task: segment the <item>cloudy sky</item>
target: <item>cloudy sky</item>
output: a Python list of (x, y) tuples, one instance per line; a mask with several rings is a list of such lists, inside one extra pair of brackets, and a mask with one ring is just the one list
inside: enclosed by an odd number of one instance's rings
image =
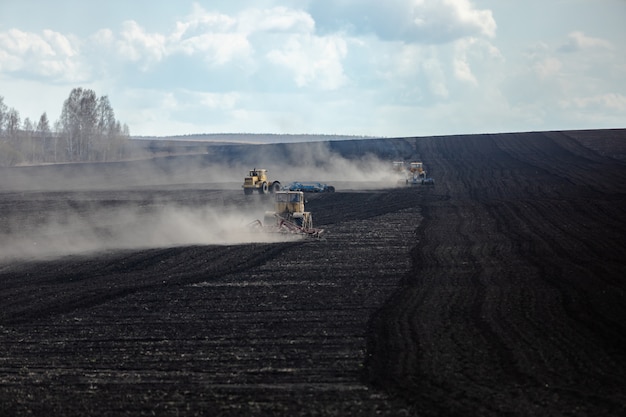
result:
[(132, 135), (181, 135), (199, 133), (274, 133), (337, 134), (391, 137), (590, 128), (626, 127), (626, 0), (200, 0), (196, 1), (134, 0), (87, 1), (83, 0), (0, 0), (0, 94), (7, 106), (36, 121), (44, 111), (53, 122), (58, 119), (64, 101), (74, 87), (92, 88), (98, 96), (107, 95), (118, 119), (128, 125)]

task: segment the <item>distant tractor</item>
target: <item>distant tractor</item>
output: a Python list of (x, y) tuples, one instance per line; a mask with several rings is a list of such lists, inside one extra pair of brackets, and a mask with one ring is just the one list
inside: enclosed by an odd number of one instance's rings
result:
[(392, 172), (395, 178), (397, 178), (397, 184), (408, 184), (408, 171), (406, 165), (404, 161), (392, 161)]
[(245, 177), (242, 187), (245, 195), (251, 195), (256, 189), (260, 194), (273, 193), (280, 190), (281, 186), (279, 181), (269, 181), (267, 175), (267, 169), (258, 169), (254, 169), (249, 171), (249, 175)]
[(427, 177), (426, 171), (422, 162), (414, 162), (406, 163), (402, 161), (392, 161), (393, 172), (398, 176), (398, 184), (404, 184), (412, 186), (415, 185), (434, 185), (434, 179)]
[(410, 185), (424, 184), (424, 180), (426, 177), (426, 172), (424, 169), (422, 162), (410, 162), (408, 170), (409, 170), (409, 175), (407, 179), (407, 184)]
[(421, 162), (410, 162), (409, 166), (409, 170), (415, 177), (416, 173), (419, 178), (425, 178), (426, 176), (426, 172), (423, 167), (423, 163)]
[(400, 173), (404, 173), (406, 169), (405, 162), (403, 161), (393, 161), (392, 163), (393, 171), (396, 172)]
[(293, 234), (298, 234), (306, 236), (319, 236), (324, 230), (313, 228), (312, 216), (310, 212), (306, 212), (304, 206), (305, 202), (304, 193), (301, 191), (277, 191), (274, 196), (275, 200), (274, 211), (269, 211), (265, 213), (263, 222), (257, 220), (251, 224), (261, 230), (269, 232), (275, 232)]

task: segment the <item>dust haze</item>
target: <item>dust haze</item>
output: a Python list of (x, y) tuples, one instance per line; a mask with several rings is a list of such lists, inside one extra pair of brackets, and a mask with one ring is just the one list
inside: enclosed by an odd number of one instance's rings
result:
[(391, 160), (383, 160), (371, 154), (355, 158), (347, 158), (331, 151), (327, 143), (321, 142), (282, 147), (278, 153), (275, 147), (251, 146), (247, 154), (233, 158), (198, 155), (190, 155), (113, 163), (88, 163), (2, 168), (0, 174), (0, 202), (6, 205), (0, 214), (0, 261), (22, 258), (43, 258), (119, 249), (135, 249), (198, 245), (226, 245), (280, 241), (294, 238), (281, 235), (255, 232), (248, 226), (256, 219), (262, 219), (265, 211), (273, 209), (270, 201), (257, 195), (244, 197), (241, 185), (249, 170), (255, 168), (267, 168), (270, 181), (279, 180), (284, 187), (294, 181), (308, 181), (325, 182), (335, 186), (336, 192), (394, 187), (398, 180), (391, 168)]
[(382, 159), (372, 153), (366, 153), (357, 157), (347, 158), (331, 150), (327, 142), (314, 142), (289, 147), (279, 156), (271, 157), (272, 149), (267, 149), (257, 154), (259, 161), (267, 161), (264, 166), (255, 166), (259, 168), (268, 168), (271, 179), (277, 179), (284, 185), (294, 181), (309, 181), (324, 182), (334, 185), (339, 185), (338, 190), (342, 188), (355, 189), (374, 189), (387, 188), (396, 184), (398, 175), (392, 171), (392, 159)]
[(246, 146), (245, 150), (231, 155), (212, 154), (200, 155), (184, 155), (143, 160), (108, 163), (80, 163), (56, 165), (0, 168), (0, 191), (7, 190), (93, 190), (177, 186), (181, 187), (209, 185), (214, 188), (239, 189), (245, 175), (253, 168), (267, 168), (272, 181), (279, 180), (283, 186), (295, 181), (315, 181), (340, 184), (335, 188), (364, 189), (386, 188), (393, 185), (397, 179), (391, 168), (392, 159), (381, 159), (369, 151), (357, 156), (345, 157), (331, 150), (328, 141), (296, 144), (256, 145)]
[(245, 212), (233, 207), (188, 207), (171, 203), (159, 207), (155, 208), (128, 207), (109, 209), (102, 208), (87, 212), (57, 212), (46, 215), (35, 222), (25, 219), (20, 223), (14, 225), (13, 229), (0, 234), (0, 262), (15, 259), (45, 259), (68, 255), (87, 254), (109, 250), (158, 248), (194, 245), (228, 245), (261, 242), (274, 242), (296, 240), (297, 236), (262, 232), (250, 226), (254, 218), (263, 218), (260, 210)]

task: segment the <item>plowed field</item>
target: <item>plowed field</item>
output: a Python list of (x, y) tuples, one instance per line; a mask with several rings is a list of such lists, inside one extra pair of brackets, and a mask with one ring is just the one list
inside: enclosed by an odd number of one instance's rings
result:
[[(268, 204), (261, 196), (244, 197), (237, 183), (232, 188), (203, 185), (66, 190), (24, 190), (0, 186), (0, 403), (1, 416), (239, 415), (332, 416), (356, 415), (477, 416), (626, 416), (626, 165), (621, 158), (625, 136), (598, 139), (554, 132), (548, 133), (406, 139), (403, 145), (423, 160), (437, 183), (432, 187), (337, 187), (337, 193), (309, 195), (307, 205), (317, 226), (326, 229), (322, 239), (242, 242), (209, 242), (188, 236), (202, 225), (184, 220), (212, 222), (203, 207), (216, 207), (227, 214), (237, 207), (252, 216)], [(175, 224), (175, 232), (162, 229)]]

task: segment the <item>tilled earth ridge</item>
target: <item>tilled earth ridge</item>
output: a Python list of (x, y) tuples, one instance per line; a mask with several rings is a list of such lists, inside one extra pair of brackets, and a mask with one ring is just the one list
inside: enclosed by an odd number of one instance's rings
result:
[(606, 160), (601, 169), (577, 169), (597, 165), (603, 160), (587, 149), (561, 137), (543, 137), (542, 142), (494, 138), (490, 141), (419, 141), (437, 173), (437, 192), (447, 195), (445, 200), (425, 198), (421, 204), (423, 219), (418, 230), (418, 248), (413, 251), (413, 268), (401, 291), (394, 295), (373, 321), (369, 342), (368, 368), (371, 383), (392, 392), (399, 392), (413, 404), (419, 415), (471, 415), (614, 416), (626, 414), (626, 299), (625, 198), (626, 171), (623, 165)]
[[(414, 189), (403, 192), (337, 193), (310, 197), (310, 205), (326, 230), (325, 238), (285, 243), (167, 248), (77, 256), (56, 260), (7, 264), (0, 269), (1, 325), (0, 386), (1, 410), (4, 415), (250, 415), (403, 415), (405, 405), (366, 385), (362, 379), (368, 319), (392, 292), (410, 267), (409, 252), (420, 216)], [(107, 201), (115, 192), (94, 193), (84, 210), (93, 210), (93, 197)], [(238, 200), (240, 192), (217, 193), (223, 198)], [(135, 193), (131, 202), (136, 205), (138, 197)]]

